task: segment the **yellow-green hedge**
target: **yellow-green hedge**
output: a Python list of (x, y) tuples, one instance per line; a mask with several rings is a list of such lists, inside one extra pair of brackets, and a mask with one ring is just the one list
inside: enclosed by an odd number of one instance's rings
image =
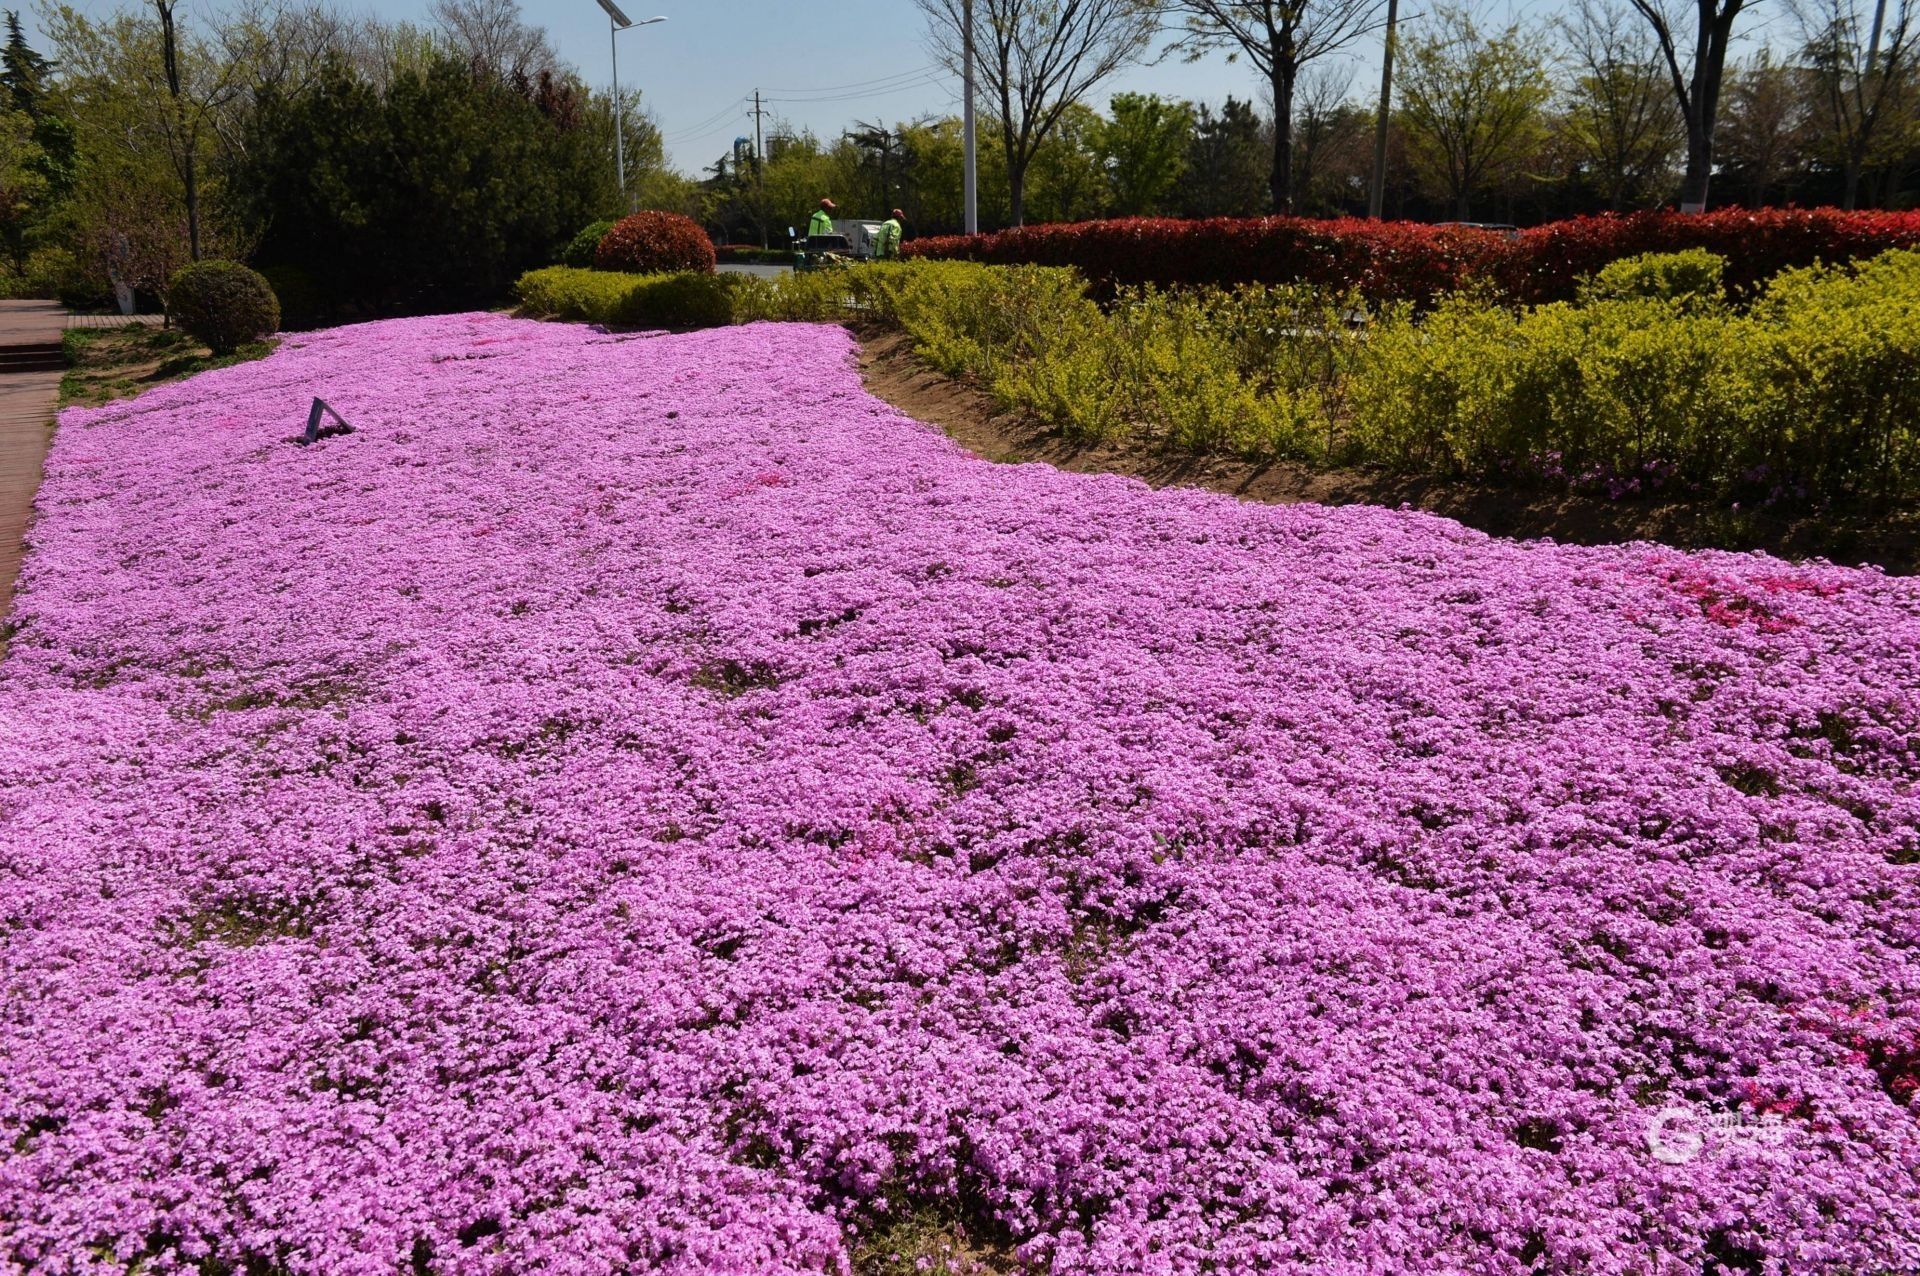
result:
[(1421, 315), (1404, 306), (1369, 313), (1356, 300), (1297, 285), (1124, 291), (1100, 307), (1072, 269), (918, 261), (767, 279), (738, 276), (630, 276), (554, 268), (521, 279), (521, 300), (531, 312), (629, 325), (684, 326), (762, 320), (832, 321), (852, 317), (905, 330), (933, 366), (979, 381), (1005, 406), (1032, 412), (1077, 438), (1145, 437), (1171, 446), (1451, 473), (1519, 477), (1619, 496), (1659, 494), (1796, 502), (1920, 500), (1920, 252), (1897, 250), (1851, 268), (1813, 268), (1780, 274), (1747, 306), (1730, 306), (1720, 285), (1722, 262), (1706, 253), (1665, 254), (1615, 263), (1581, 290), (1581, 300), (1520, 309), (1460, 295)]
[(543, 317), (584, 321), (626, 327), (701, 328), (733, 323), (733, 276), (693, 273), (639, 275), (562, 266), (535, 270), (520, 277), (514, 288), (523, 311)]

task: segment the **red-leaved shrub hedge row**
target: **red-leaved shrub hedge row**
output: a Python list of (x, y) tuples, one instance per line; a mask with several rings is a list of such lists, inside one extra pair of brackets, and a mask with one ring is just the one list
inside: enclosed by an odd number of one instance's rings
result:
[(1619, 258), (1649, 252), (1704, 248), (1726, 257), (1728, 287), (1740, 291), (1791, 267), (1864, 258), (1890, 248), (1920, 245), (1920, 212), (1848, 212), (1832, 209), (1726, 209), (1700, 215), (1654, 212), (1574, 218), (1511, 234), (1464, 227), (1350, 218), (1327, 220), (1280, 217), (1199, 220), (1131, 219), (1026, 227), (978, 237), (950, 236), (913, 240), (903, 247), (904, 256), (1077, 267), (1097, 286), (1308, 282), (1338, 289), (1355, 287), (1374, 301), (1423, 301), (1481, 280), (1513, 299), (1534, 302), (1571, 298), (1578, 279)]

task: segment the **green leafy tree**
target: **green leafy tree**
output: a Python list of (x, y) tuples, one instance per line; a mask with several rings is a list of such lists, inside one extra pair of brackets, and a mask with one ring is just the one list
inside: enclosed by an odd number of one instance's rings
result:
[(35, 122), (25, 111), (15, 110), (0, 111), (0, 243), (16, 275), (25, 274), (32, 233), (41, 220), (49, 191), (44, 151), (35, 139)]
[(1564, 90), (1566, 101), (1558, 132), (1615, 212), (1645, 199), (1649, 194), (1664, 192), (1683, 133), (1683, 124), (1658, 51), (1634, 14), (1611, 0), (1577, 0), (1573, 10), (1560, 21), (1573, 72)]
[(1443, 5), (1433, 11), (1428, 27), (1406, 42), (1400, 80), (1401, 114), (1411, 158), (1432, 185), (1444, 191), (1460, 220), (1469, 219), (1474, 192), (1510, 181), (1537, 149), (1544, 137), (1544, 107), (1553, 92), (1544, 51), (1528, 29), (1515, 23), (1491, 38), (1482, 34), (1470, 9)]
[(1175, 0), (1175, 7), (1187, 14), (1187, 32), (1180, 44), (1194, 58), (1214, 50), (1226, 50), (1230, 58), (1245, 57), (1264, 77), (1275, 109), (1269, 180), (1273, 208), (1280, 213), (1293, 212), (1295, 197), (1294, 114), (1296, 90), (1303, 72), (1319, 60), (1345, 52), (1356, 40), (1376, 28), (1383, 0)]
[(1804, 57), (1818, 105), (1815, 115), (1822, 152), (1842, 170), (1842, 207), (1856, 208), (1863, 171), (1886, 158), (1890, 143), (1898, 143), (1913, 121), (1914, 96), (1910, 73), (1919, 28), (1908, 0), (1882, 5), (1871, 20), (1855, 0), (1789, 0), (1804, 42)]
[(402, 67), (383, 86), (358, 74), (342, 59), (335, 59), (314, 89), (288, 101), (269, 91), (260, 101), (234, 182), (264, 230), (258, 257), (264, 264), (300, 268), (333, 288), (342, 300), (380, 311), (412, 309), (496, 297), (523, 271), (547, 263), (579, 228), (618, 203), (603, 136), (583, 123), (593, 112), (580, 101), (585, 90), (569, 81), (548, 88), (511, 83), (456, 56), (444, 55), (422, 69)]
[(1349, 99), (1352, 70), (1323, 65), (1303, 77), (1298, 89), (1295, 114), (1294, 183), (1296, 210), (1307, 213), (1343, 212), (1346, 203), (1364, 202), (1370, 170), (1375, 113)]
[(1009, 218), (1016, 227), (1024, 222), (1028, 174), (1038, 151), (1068, 110), (1120, 69), (1147, 56), (1160, 22), (1158, 0), (915, 0), (927, 16), (936, 54), (951, 67), (959, 67), (966, 30), (966, 10), (972, 10), (976, 73), (991, 107), (994, 129), (1000, 135), (1009, 188)]
[(1779, 60), (1763, 49), (1728, 73), (1724, 95), (1724, 114), (1718, 124), (1715, 143), (1716, 166), (1722, 181), (1733, 185), (1744, 199), (1758, 205), (1793, 194), (1797, 178), (1807, 171), (1814, 150), (1813, 97), (1806, 89), (1806, 74), (1801, 67)]
[[(907, 213), (910, 234), (954, 233), (963, 229), (963, 123), (955, 116), (902, 125), (899, 130), (909, 157), (910, 178), (899, 205)], [(1005, 225), (1007, 190), (1004, 156), (998, 148), (986, 147), (979, 151), (979, 209), (983, 226)]]
[(1099, 133), (1099, 146), (1110, 191), (1111, 211), (1121, 216), (1158, 214), (1168, 210), (1187, 166), (1196, 116), (1190, 104), (1145, 94), (1123, 93), (1111, 98), (1109, 119)]
[[(97, 21), (65, 5), (50, 10), (45, 21), (60, 70), (41, 110), (73, 122), (72, 186), (64, 214), (69, 242), (105, 294), (108, 285), (163, 294), (169, 278), (194, 256), (195, 240), (228, 258), (244, 255), (244, 237), (226, 211), (221, 181), (203, 181), (217, 155), (218, 132), (210, 122), (237, 105), (236, 79), (225, 49), (205, 32), (175, 30), (172, 78), (180, 84), (182, 100), (172, 96), (164, 32), (150, 12), (123, 11)], [(194, 174), (193, 198), (188, 200), (184, 176), (189, 166)]]
[(1101, 164), (1100, 146), (1105, 122), (1094, 109), (1076, 103), (1062, 113), (1061, 119), (1035, 153), (1030, 172), (1029, 214), (1037, 221), (1077, 221), (1099, 217), (1105, 209), (1107, 194), (1106, 177)]
[(1189, 216), (1252, 216), (1264, 211), (1270, 197), (1267, 146), (1260, 121), (1251, 104), (1229, 97), (1218, 115), (1203, 104), (1199, 110), (1188, 154), (1188, 179), (1182, 185), (1185, 195), (1183, 210)]
[(28, 44), (17, 11), (5, 12), (6, 42), (0, 53), (0, 89), (5, 91), (0, 106), (0, 242), (16, 273), (24, 272), (32, 242), (57, 203), (73, 185), (73, 132), (65, 120), (48, 108), (47, 87), (54, 65)]
[(49, 106), (48, 86), (56, 66), (28, 43), (17, 11), (5, 11), (6, 43), (0, 53), (0, 85), (12, 110), (25, 114), (33, 123), (33, 142), (41, 152), (34, 162), (51, 197), (57, 198), (72, 186), (75, 142), (70, 124)]

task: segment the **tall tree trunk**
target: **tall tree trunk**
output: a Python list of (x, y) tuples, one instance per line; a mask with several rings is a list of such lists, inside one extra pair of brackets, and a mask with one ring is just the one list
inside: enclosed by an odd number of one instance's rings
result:
[(1691, 213), (1703, 212), (1705, 208), (1712, 167), (1712, 139), (1710, 134), (1703, 133), (1693, 120), (1688, 120), (1688, 156), (1681, 191), (1681, 211)]
[(1292, 116), (1297, 67), (1276, 60), (1271, 79), (1274, 102), (1274, 151), (1270, 185), (1274, 213), (1290, 216), (1294, 211), (1294, 145)]
[(1732, 24), (1743, 6), (1742, 0), (1727, 0), (1725, 9), (1718, 8), (1719, 0), (1698, 0), (1698, 21), (1693, 72), (1685, 110), (1688, 138), (1688, 157), (1681, 201), (1682, 212), (1704, 212), (1712, 173), (1717, 112)]
[(1002, 132), (1009, 184), (1009, 210), (1011, 227), (1021, 227), (1024, 223), (1024, 193), (1026, 169), (1031, 157), (1031, 149), (1024, 152), (1011, 123), (1012, 102), (1004, 90), (1002, 94)]
[(201, 257), (194, 138), (188, 128), (178, 72), (177, 47), (173, 14), (174, 0), (155, 0), (162, 27), (164, 68), (172, 101), (182, 158), (182, 174), (188, 223), (190, 260), (197, 262)]

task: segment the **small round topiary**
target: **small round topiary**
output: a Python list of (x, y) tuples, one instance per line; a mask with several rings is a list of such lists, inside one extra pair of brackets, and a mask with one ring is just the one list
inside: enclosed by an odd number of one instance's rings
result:
[(638, 273), (684, 272), (713, 272), (717, 259), (711, 240), (695, 221), (682, 215), (658, 211), (644, 211), (630, 215), (614, 224), (601, 240), (596, 251), (594, 265), (600, 269)]
[(177, 272), (170, 281), (167, 300), (169, 312), (181, 328), (207, 345), (215, 355), (230, 354), (243, 344), (264, 339), (279, 330), (280, 305), (265, 277), (238, 262), (213, 260), (192, 264)]
[(600, 242), (615, 223), (612, 219), (601, 219), (589, 224), (576, 234), (561, 251), (559, 265), (580, 268), (592, 268)]

